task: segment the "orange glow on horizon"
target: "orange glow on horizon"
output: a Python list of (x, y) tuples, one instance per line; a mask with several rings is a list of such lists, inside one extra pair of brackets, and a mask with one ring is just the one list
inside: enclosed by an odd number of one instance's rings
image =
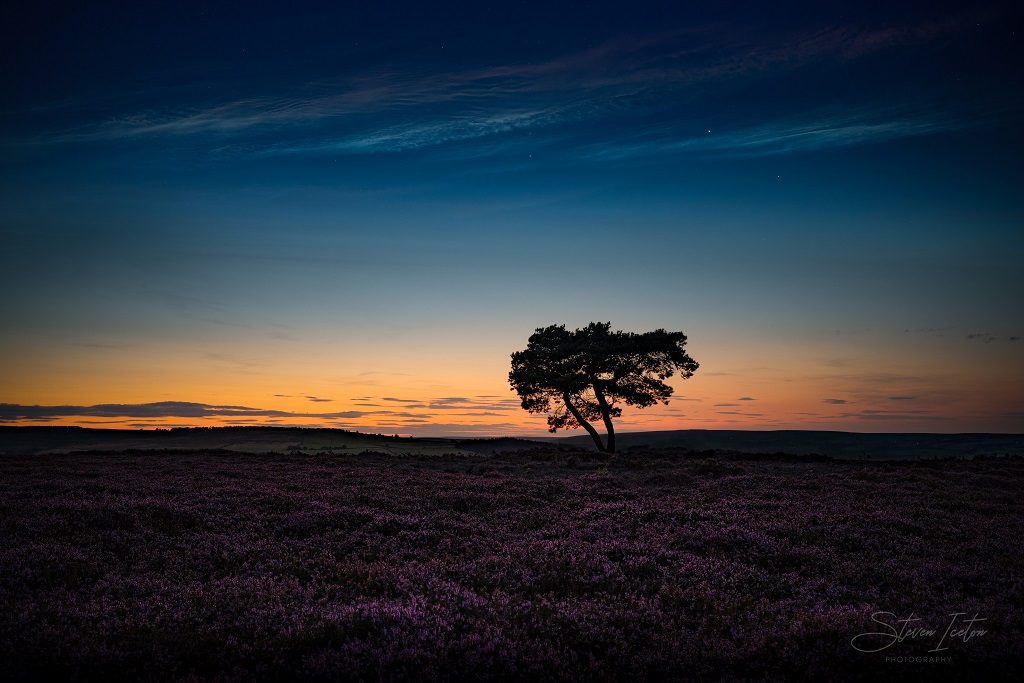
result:
[[(508, 354), (522, 344), (486, 341), (450, 349), (451, 338), (409, 346), (407, 342), (363, 339), (355, 343), (254, 342), (236, 337), (198, 350), (186, 345), (131, 349), (79, 347), (19, 349), (20, 364), (3, 368), (1, 402), (26, 406), (82, 406), (182, 402), (253, 409), (192, 416), (56, 415), (47, 420), (11, 419), (1, 424), (70, 425), (130, 429), (184, 426), (274, 425), (332, 427), (383, 434), (482, 436), (547, 434), (544, 416), (526, 414), (507, 384)], [(928, 348), (897, 348), (885, 339), (842, 343), (812, 338), (799, 345), (786, 338), (764, 338), (757, 344), (742, 344), (721, 333), (718, 338), (691, 336), (690, 352), (702, 365), (691, 380), (674, 382), (676, 393), (669, 405), (642, 410), (626, 407), (616, 429), (623, 431), (690, 429), (816, 429), (858, 431), (1020, 431), (1020, 378), (1004, 370), (1012, 365), (1019, 348), (989, 349), (972, 366), (953, 371), (946, 364), (952, 341)]]

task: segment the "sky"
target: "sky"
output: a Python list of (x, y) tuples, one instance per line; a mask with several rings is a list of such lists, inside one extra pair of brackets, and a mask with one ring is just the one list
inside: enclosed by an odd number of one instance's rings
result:
[(1024, 432), (1024, 173), (1022, 13), (1017, 3), (945, 2), (691, 3), (532, 3), (27, 3), (5, 9), (0, 31), (0, 424), (70, 424), (134, 429), (173, 425), (267, 424), (329, 426), (391, 434), (476, 436), (545, 433), (544, 417), (524, 413), (508, 384), (509, 358), (539, 326), (607, 321), (622, 330), (681, 329), (700, 368), (664, 407), (625, 410), (619, 429), (828, 429), (894, 432)]

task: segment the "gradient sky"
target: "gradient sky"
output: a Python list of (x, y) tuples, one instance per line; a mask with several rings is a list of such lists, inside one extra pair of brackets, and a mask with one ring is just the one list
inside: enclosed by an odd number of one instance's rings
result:
[(524, 413), (506, 383), (510, 357), (539, 325), (611, 321), (616, 330), (682, 329), (701, 368), (667, 407), (625, 412), (621, 429), (796, 428), (865, 431), (1024, 431), (1024, 89), (1020, 3), (457, 3), (129, 3), (64, 7), (46, 2), (3, 10), (0, 141), (0, 423), (147, 427), (172, 424), (304, 424), (418, 435), (543, 434), (545, 418)]

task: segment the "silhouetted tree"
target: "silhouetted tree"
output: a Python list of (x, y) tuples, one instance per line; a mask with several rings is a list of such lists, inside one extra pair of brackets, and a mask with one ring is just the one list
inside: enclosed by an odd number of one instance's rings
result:
[[(681, 332), (667, 332), (663, 328), (642, 334), (610, 330), (610, 323), (592, 323), (571, 333), (561, 324), (538, 329), (529, 339), (526, 350), (513, 353), (509, 382), (521, 398), (523, 408), (532, 413), (549, 413), (547, 420), (550, 431), (582, 427), (591, 435), (599, 451), (615, 453), (615, 436), (612, 419), (621, 416), (621, 404), (644, 408), (659, 402), (666, 404), (674, 389), (664, 382), (678, 371), (682, 379), (690, 378), (699, 366), (685, 351), (686, 335)], [(591, 423), (599, 419), (603, 420), (607, 434), (607, 443), (602, 443), (600, 435)]]

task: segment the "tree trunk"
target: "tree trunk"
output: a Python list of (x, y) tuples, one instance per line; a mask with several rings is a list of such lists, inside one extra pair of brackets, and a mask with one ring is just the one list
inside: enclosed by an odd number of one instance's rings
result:
[(572, 403), (569, 393), (565, 392), (563, 395), (563, 400), (567, 408), (576, 420), (591, 436), (600, 452), (607, 452), (596, 429), (585, 419)]
[(606, 451), (610, 453), (615, 453), (615, 434), (613, 424), (610, 413), (610, 408), (605, 398), (595, 382), (594, 387), (595, 396), (600, 408), (607, 433), (607, 446)]

